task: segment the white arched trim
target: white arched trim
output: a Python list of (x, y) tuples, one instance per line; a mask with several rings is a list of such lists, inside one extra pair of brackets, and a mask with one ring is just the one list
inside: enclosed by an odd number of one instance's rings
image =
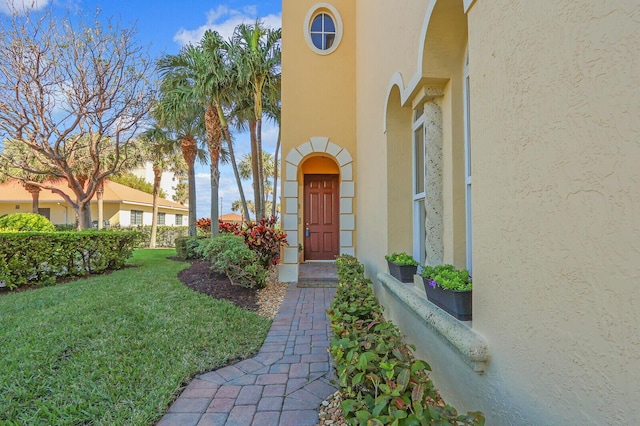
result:
[(383, 118), (384, 128), (386, 131), (386, 122), (387, 104), (392, 87), (396, 85), (400, 88), (401, 98), (401, 105), (404, 106), (413, 93), (417, 90), (421, 82), (423, 73), (423, 68), (422, 68), (426, 38), (429, 25), (437, 0), (429, 0), (424, 17), (419, 40), (420, 40), (417, 55), (416, 71), (411, 79), (405, 88), (403, 83), (403, 79), (399, 71), (393, 74), (388, 85), (387, 96), (383, 113)]
[(395, 72), (392, 76), (388, 86), (386, 94), (385, 101), (383, 120), (383, 132), (386, 133), (387, 129), (387, 124), (386, 120), (387, 118), (388, 104), (391, 92), (396, 85), (400, 91), (401, 97), (404, 89), (404, 83), (401, 72)]
[(283, 174), (282, 209), (282, 223), (283, 229), (287, 234), (287, 245), (284, 249), (279, 271), (281, 282), (296, 282), (298, 278), (298, 244), (299, 228), (302, 222), (299, 217), (299, 207), (302, 201), (303, 194), (298, 193), (301, 184), (298, 180), (298, 171), (304, 160), (316, 154), (324, 154), (333, 158), (340, 168), (340, 203), (339, 207), (340, 215), (340, 254), (347, 254), (355, 256), (354, 236), (355, 228), (355, 217), (354, 210), (355, 202), (354, 160), (348, 149), (331, 142), (328, 137), (311, 137), (308, 141), (289, 151), (285, 158)]

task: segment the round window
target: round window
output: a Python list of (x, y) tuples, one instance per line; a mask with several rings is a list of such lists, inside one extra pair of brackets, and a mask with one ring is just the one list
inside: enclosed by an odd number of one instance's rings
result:
[(312, 50), (318, 54), (325, 55), (332, 53), (338, 46), (340, 42), (342, 34), (342, 24), (341, 19), (336, 9), (330, 5), (323, 2), (312, 7), (307, 14), (305, 21), (304, 31), (305, 39)]

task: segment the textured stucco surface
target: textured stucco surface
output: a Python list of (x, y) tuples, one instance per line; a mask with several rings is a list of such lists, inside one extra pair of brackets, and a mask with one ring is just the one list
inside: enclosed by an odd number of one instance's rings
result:
[(640, 418), (640, 301), (636, 291), (640, 277), (640, 138), (640, 65), (640, 4), (636, 1), (566, 1), (550, 2), (543, 8), (533, 2), (477, 1), (469, 13), (472, 97), (484, 105), (472, 104), (471, 124), (474, 150), (474, 280), (479, 287), (474, 299), (474, 325), (489, 338), (492, 352), (504, 354), (498, 369), (515, 397), (530, 395), (525, 415), (533, 420), (541, 412), (550, 424), (635, 424)]
[(426, 176), (425, 197), (426, 261), (426, 265), (439, 265), (443, 263), (443, 234), (444, 230), (443, 219), (443, 162), (442, 147), (443, 143), (442, 126), (442, 113), (437, 99), (424, 103), (425, 151), (426, 149), (425, 162)]
[[(322, 97), (324, 76), (307, 92), (315, 99), (324, 99), (317, 118), (304, 130), (299, 117), (312, 104), (297, 104), (295, 114), (283, 114), (292, 128), (290, 146), (296, 146), (318, 133), (318, 126), (356, 126), (339, 139), (359, 161), (355, 174), (358, 216), (357, 253), (371, 278), (385, 269), (384, 256), (392, 248), (407, 246), (407, 236), (394, 236), (392, 231), (406, 233), (411, 192), (396, 185), (410, 185), (411, 158), (400, 155), (410, 150), (411, 104), (423, 86), (441, 86), (442, 144), (443, 260), (463, 266), (465, 250), (462, 93), (463, 60), (467, 41), (470, 59), (473, 198), (473, 331), (485, 338), (491, 355), (483, 375), (474, 372), (439, 334), (421, 324), (410, 310), (376, 282), (376, 293), (386, 308), (385, 314), (401, 327), (419, 354), (433, 366), (432, 378), (446, 400), (461, 410), (483, 410), (490, 425), (569, 425), (636, 424), (640, 414), (640, 297), (636, 295), (640, 276), (640, 45), (640, 3), (636, 0), (564, 0), (543, 3), (506, 0), (476, 0), (464, 16), (463, 0), (404, 0), (401, 7), (386, 0), (356, 0), (357, 29), (341, 41), (353, 48), (354, 89)], [(283, 106), (305, 84), (298, 75), (286, 93), (283, 85)], [(284, 1), (286, 27), (287, 7), (307, 11), (296, 0)], [(344, 117), (327, 113), (335, 105), (346, 110)], [(312, 74), (314, 63), (301, 68)]]

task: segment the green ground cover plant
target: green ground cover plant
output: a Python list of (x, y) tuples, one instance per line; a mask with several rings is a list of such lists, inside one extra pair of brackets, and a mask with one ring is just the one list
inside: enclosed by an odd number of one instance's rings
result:
[(484, 416), (479, 411), (460, 415), (453, 407), (442, 403), (428, 374), (431, 368), (425, 361), (415, 359), (410, 346), (404, 344), (400, 330), (382, 315), (383, 309), (378, 303), (369, 280), (364, 278), (364, 267), (354, 257), (342, 255), (336, 260), (340, 284), (328, 312), (333, 333), (330, 343), (330, 350), (335, 366), (338, 386), (342, 396), (341, 408), (349, 425), (373, 426), (390, 425), (396, 426), (409, 425), (484, 425)]
[(180, 283), (176, 275), (189, 264), (165, 259), (176, 254), (174, 249), (145, 250), (135, 250), (130, 267), (109, 274), (30, 291), (6, 294), (0, 297), (0, 424), (47, 425), (51, 424), (142, 425), (155, 424), (181, 389), (193, 376), (255, 353), (263, 342), (271, 321), (228, 303), (192, 291)]

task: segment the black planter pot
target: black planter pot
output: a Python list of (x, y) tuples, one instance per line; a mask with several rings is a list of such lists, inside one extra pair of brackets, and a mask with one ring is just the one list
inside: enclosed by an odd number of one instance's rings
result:
[(389, 270), (391, 275), (398, 280), (404, 283), (412, 283), (414, 280), (414, 276), (417, 272), (417, 266), (407, 265), (399, 265), (394, 263), (390, 261), (387, 261)]
[(428, 280), (423, 277), (423, 281), (428, 300), (459, 320), (464, 321), (472, 320), (472, 290), (464, 291), (445, 290), (439, 287), (432, 287), (428, 284)]

